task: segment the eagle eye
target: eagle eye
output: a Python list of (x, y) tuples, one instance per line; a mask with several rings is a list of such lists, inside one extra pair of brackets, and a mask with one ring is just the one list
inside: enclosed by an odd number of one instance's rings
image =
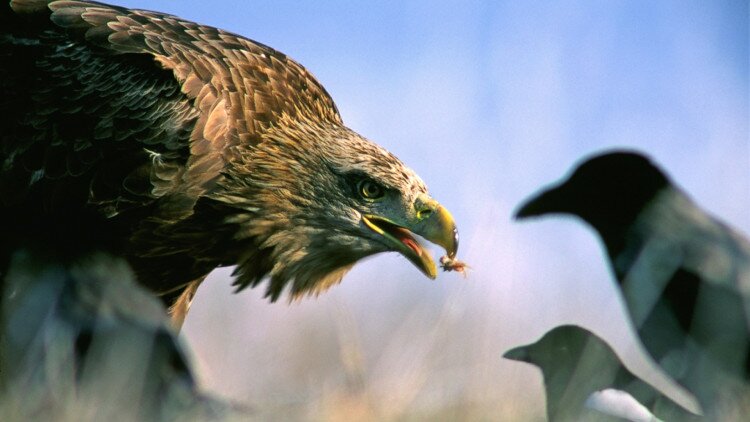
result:
[(385, 194), (385, 188), (379, 184), (369, 179), (363, 179), (358, 182), (357, 187), (357, 191), (362, 198), (369, 200), (374, 200), (381, 199)]

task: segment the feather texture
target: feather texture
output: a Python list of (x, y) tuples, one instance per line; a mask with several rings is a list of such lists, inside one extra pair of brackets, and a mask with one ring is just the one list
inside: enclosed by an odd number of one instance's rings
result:
[(0, 244), (0, 257), (28, 243), (56, 244), (60, 250), (71, 246), (67, 238), (126, 257), (141, 283), (162, 296), (169, 307), (181, 298), (184, 289), (219, 266), (237, 264), (238, 287), (253, 286), (270, 276), (268, 295), (275, 300), (288, 285), (294, 295), (316, 293), (337, 282), (356, 261), (374, 253), (392, 250), (360, 222), (361, 215), (377, 205), (361, 201), (348, 183), (352, 174), (371, 179), (397, 194), (382, 211), (401, 221), (413, 221), (415, 197), (426, 194), (426, 187), (414, 173), (389, 152), (344, 127), (332, 98), (306, 69), (277, 50), (237, 35), (161, 13), (130, 9), (89, 1), (16, 0), (0, 4), (0, 153), (0, 209), (6, 217), (0, 224), (7, 235)]

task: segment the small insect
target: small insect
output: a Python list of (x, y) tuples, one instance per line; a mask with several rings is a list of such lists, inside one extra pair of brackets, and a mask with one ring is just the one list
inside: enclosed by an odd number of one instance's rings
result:
[(469, 265), (462, 261), (448, 257), (447, 255), (441, 257), (439, 261), (442, 269), (447, 272), (455, 271), (463, 275), (465, 279), (467, 276), (467, 270), (472, 269)]

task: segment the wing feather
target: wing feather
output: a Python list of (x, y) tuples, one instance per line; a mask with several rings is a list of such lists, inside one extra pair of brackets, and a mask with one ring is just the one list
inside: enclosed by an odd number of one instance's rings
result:
[[(15, 127), (1, 141), (8, 158), (1, 170), (0, 192), (10, 189), (8, 180), (25, 180), (29, 187), (51, 179), (69, 178), (72, 184), (89, 185), (89, 203), (98, 206), (111, 217), (132, 206), (142, 206), (177, 195), (183, 207), (164, 206), (175, 214), (168, 218), (184, 218), (200, 196), (212, 188), (220, 174), (231, 145), (258, 143), (264, 131), (284, 115), (294, 117), (304, 114), (315, 119), (340, 123), (340, 117), (329, 95), (307, 70), (280, 52), (240, 36), (161, 13), (129, 9), (88, 1), (13, 0), (0, 11), (11, 26), (0, 30), (0, 55), (26, 54), (34, 59), (1, 72), (13, 83), (26, 88), (8, 90), (9, 97), (28, 95), (30, 100), (19, 107), (11, 100), (0, 104), (0, 111), (16, 107), (6, 123)], [(185, 192), (194, 199), (185, 202)], [(31, 69), (32, 76), (20, 76)]]

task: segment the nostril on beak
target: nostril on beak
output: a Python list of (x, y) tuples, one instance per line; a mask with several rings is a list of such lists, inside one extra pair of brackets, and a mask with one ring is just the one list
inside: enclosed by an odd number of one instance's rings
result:
[(417, 212), (417, 218), (420, 220), (426, 219), (427, 218), (432, 214), (433, 210), (429, 209), (424, 209)]

